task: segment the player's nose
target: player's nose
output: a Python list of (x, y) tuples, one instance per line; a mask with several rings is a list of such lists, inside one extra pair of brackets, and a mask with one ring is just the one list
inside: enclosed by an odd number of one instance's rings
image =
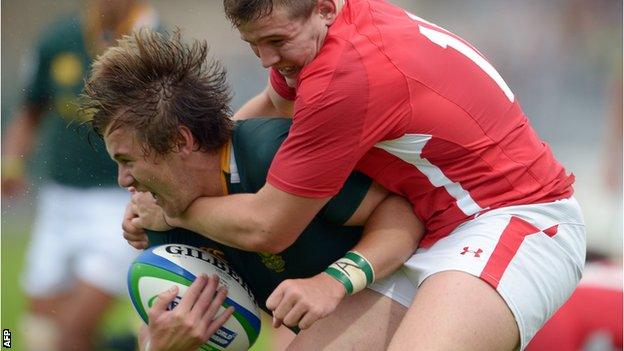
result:
[(262, 66), (265, 68), (268, 68), (278, 63), (281, 58), (278, 52), (274, 49), (268, 46), (261, 45), (257, 47), (258, 53), (258, 57), (260, 58)]
[(118, 174), (117, 178), (118, 184), (121, 187), (125, 188), (129, 187), (133, 185), (135, 181), (129, 170), (126, 167), (120, 166), (118, 168)]

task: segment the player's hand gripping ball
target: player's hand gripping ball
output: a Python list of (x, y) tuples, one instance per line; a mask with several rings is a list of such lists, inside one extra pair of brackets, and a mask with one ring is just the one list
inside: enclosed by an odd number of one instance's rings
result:
[(148, 324), (148, 311), (159, 295), (173, 286), (178, 286), (178, 295), (168, 308), (173, 309), (183, 297), (185, 292), (195, 279), (202, 274), (216, 275), (220, 278), (220, 282), (228, 288), (228, 294), (220, 309), (218, 315), (231, 305), (235, 308), (234, 313), (200, 349), (213, 351), (217, 350), (236, 351), (248, 350), (257, 339), (260, 329), (260, 318), (256, 301), (248, 286), (236, 272), (232, 270), (226, 262), (204, 250), (192, 246), (180, 244), (167, 244), (146, 249), (142, 254), (137, 257), (130, 267), (128, 274), (128, 285), (130, 297), (135, 308), (142, 319)]

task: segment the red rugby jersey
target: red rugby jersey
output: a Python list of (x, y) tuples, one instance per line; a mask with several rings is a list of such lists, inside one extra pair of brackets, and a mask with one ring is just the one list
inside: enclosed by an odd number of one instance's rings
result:
[(471, 45), (455, 35), (404, 10), (382, 1), (348, 0), (329, 31), (326, 40), (316, 58), (302, 70), (296, 88), (290, 88), (276, 70), (270, 70), (271, 84), (280, 95), (294, 101), (294, 115), (290, 134), (275, 157), (268, 176), (268, 183), (286, 192), (307, 197), (324, 197), (336, 194), (351, 171), (356, 169), (368, 175), (391, 191), (405, 196), (410, 200), (418, 217), (425, 223), (427, 234), (420, 245), (425, 247), (447, 234), (460, 223), (481, 212), (503, 206), (547, 202), (571, 196), (573, 179), (556, 160), (549, 147), (536, 134), (508, 86), (488, 61)]

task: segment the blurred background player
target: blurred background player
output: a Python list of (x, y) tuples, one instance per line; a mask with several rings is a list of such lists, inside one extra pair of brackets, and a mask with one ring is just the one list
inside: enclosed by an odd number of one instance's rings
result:
[(43, 32), (36, 51), (33, 73), (28, 82), (22, 106), (5, 131), (2, 164), (2, 193), (4, 198), (10, 200), (24, 193), (26, 187), (25, 164), (38, 137), (38, 130), (42, 132), (40, 144), (44, 151), (47, 181), (38, 192), (37, 214), (22, 280), (26, 295), (28, 312), (22, 319), (25, 350), (93, 350), (97, 326), (116, 295), (125, 293), (125, 273), (128, 265), (136, 254), (122, 238), (119, 223), (129, 196), (126, 192), (116, 186), (116, 174), (114, 164), (109, 160), (101, 141), (88, 133), (88, 126), (83, 125), (76, 113), (76, 101), (83, 88), (83, 81), (93, 59), (122, 35), (142, 26), (157, 27), (158, 18), (154, 9), (143, 1), (125, 0), (95, 0), (87, 3), (82, 12), (64, 16)]

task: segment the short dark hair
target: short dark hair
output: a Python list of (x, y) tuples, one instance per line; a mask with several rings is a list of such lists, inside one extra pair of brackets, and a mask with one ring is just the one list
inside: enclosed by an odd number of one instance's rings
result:
[(180, 31), (176, 30), (171, 34), (161, 34), (145, 28), (120, 39), (115, 47), (111, 47), (94, 61), (92, 71), (86, 81), (80, 111), (90, 121), (95, 132), (102, 136), (108, 131), (127, 126), (134, 130), (146, 153), (154, 151), (161, 156), (177, 148), (180, 138), (178, 129), (182, 124), (190, 129), (201, 151), (215, 151), (229, 140), (233, 126), (230, 107), (231, 95), (226, 79), (226, 73), (219, 61), (207, 58), (208, 50), (206, 42), (194, 40), (190, 45), (182, 41)]
[(305, 18), (311, 15), (317, 3), (317, 0), (223, 0), (223, 4), (226, 16), (235, 27), (238, 27), (242, 24), (257, 20), (270, 15), (276, 6), (284, 7), (288, 9), (291, 18)]

